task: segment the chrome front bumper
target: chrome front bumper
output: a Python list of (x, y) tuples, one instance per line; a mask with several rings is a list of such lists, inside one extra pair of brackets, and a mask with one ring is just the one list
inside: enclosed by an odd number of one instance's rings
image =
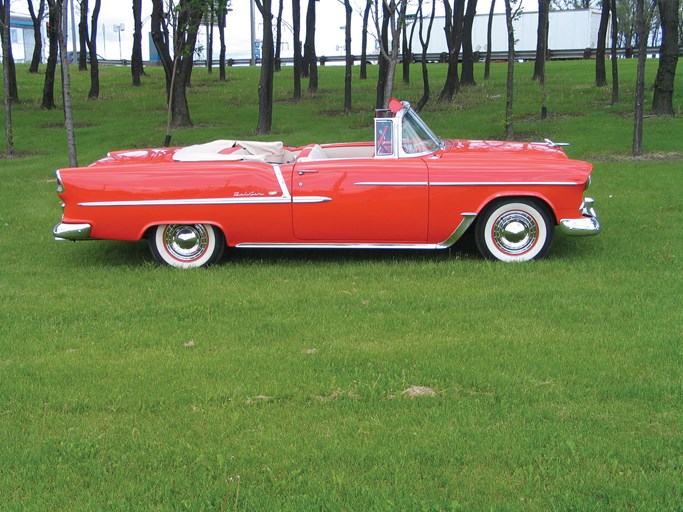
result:
[(576, 236), (585, 236), (598, 234), (601, 228), (594, 206), (594, 198), (585, 197), (580, 209), (582, 217), (578, 218), (562, 219), (559, 224), (561, 231), (567, 235)]
[(71, 241), (90, 239), (91, 224), (75, 224), (61, 223), (54, 226), (53, 234), (56, 241), (73, 240)]

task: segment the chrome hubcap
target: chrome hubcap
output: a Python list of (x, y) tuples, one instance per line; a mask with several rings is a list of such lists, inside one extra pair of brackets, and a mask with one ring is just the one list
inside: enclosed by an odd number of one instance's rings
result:
[(206, 250), (208, 245), (208, 235), (206, 229), (201, 225), (168, 225), (164, 235), (164, 242), (167, 249), (172, 256), (177, 259), (183, 261), (191, 261), (196, 259), (202, 255)]
[(511, 211), (504, 214), (497, 219), (493, 228), (493, 237), (496, 244), (500, 250), (513, 255), (521, 254), (529, 250), (536, 243), (538, 236), (538, 228), (536, 222), (532, 216), (525, 212), (519, 211)]

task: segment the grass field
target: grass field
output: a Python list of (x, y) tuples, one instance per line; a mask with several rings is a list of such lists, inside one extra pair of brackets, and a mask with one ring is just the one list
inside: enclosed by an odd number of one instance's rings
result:
[[(580, 239), (557, 236), (549, 259), (516, 266), (483, 261), (468, 238), (446, 253), (231, 251), (222, 264), (193, 272), (155, 266), (144, 243), (55, 243), (50, 233), (60, 214), (53, 170), (68, 163), (61, 112), (39, 110), (42, 78), (18, 69), (21, 104), (13, 109), (17, 158), (0, 163), (0, 510), (112, 510), (547, 511), (552, 510), (683, 511), (683, 150), (683, 78), (677, 77), (674, 119), (646, 118), (644, 159), (630, 159), (635, 62), (621, 61), (622, 103), (609, 106), (610, 90), (594, 88), (592, 62), (549, 62), (549, 120), (538, 121), (540, 89), (531, 79), (532, 63), (518, 64), (515, 112), (519, 138), (571, 142), (568, 155), (595, 163), (592, 190), (604, 229), (599, 237)], [(80, 165), (87, 165), (110, 150), (161, 145), (165, 127), (163, 80), (160, 68), (150, 68), (141, 88), (131, 88), (128, 69), (102, 68), (102, 100), (87, 103), (88, 74), (73, 74)], [(275, 83), (274, 135), (259, 138), (294, 144), (370, 139), (375, 81), (354, 81), (354, 114), (342, 116), (343, 68), (323, 67), (320, 93), (297, 104), (290, 102), (291, 70), (286, 67)], [(219, 138), (254, 138), (258, 69), (230, 69), (227, 85), (197, 68), (189, 96), (195, 128), (175, 132), (173, 144), (187, 144)], [(495, 64), (491, 81), (463, 91), (450, 106), (430, 102), (422, 117), (444, 137), (501, 138), (503, 133), (505, 64)], [(417, 102), (422, 92), (418, 66), (414, 66), (411, 86), (397, 85), (396, 96)], [(430, 66), (435, 96), (443, 81), (445, 66)], [(429, 387), (435, 395), (409, 397), (412, 386)], [(650, 60), (647, 72), (651, 81), (657, 66)]]

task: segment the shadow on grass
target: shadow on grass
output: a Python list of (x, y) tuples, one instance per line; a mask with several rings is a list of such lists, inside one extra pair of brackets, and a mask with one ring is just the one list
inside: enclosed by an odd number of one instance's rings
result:
[[(444, 262), (452, 259), (467, 260), (481, 260), (473, 236), (466, 235), (451, 248), (444, 250), (378, 250), (306, 249), (243, 249), (227, 248), (218, 266), (231, 264), (235, 265), (256, 263), (268, 265), (314, 263), (333, 263), (337, 264), (367, 262)], [(155, 263), (148, 249), (147, 241), (136, 242), (89, 241), (75, 243), (64, 257), (72, 267), (77, 260), (76, 265), (101, 267), (105, 266), (112, 267), (141, 266)]]

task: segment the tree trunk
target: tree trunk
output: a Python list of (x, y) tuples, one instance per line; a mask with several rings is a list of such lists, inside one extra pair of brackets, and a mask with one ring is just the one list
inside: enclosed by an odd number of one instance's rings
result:
[(225, 33), (227, 10), (227, 0), (220, 0), (218, 12), (218, 24), (220, 44), (219, 67), (219, 80), (223, 82), (227, 81), (226, 72), (226, 50)]
[(170, 100), (171, 83), (173, 78), (174, 61), (170, 54), (170, 37), (166, 20), (166, 14), (164, 11), (164, 4), (163, 0), (152, 0), (152, 12), (150, 22), (150, 28), (153, 42), (159, 56), (165, 75), (167, 98), (167, 106)]
[(97, 55), (97, 44), (98, 20), (101, 4), (101, 0), (95, 0), (95, 5), (91, 17), (91, 27), (89, 39), (87, 41), (91, 64), (90, 68), (91, 84), (87, 99), (93, 100), (99, 98), (100, 87), (99, 76), (99, 63)]
[(216, 6), (215, 5), (215, 1), (211, 0), (208, 5), (209, 13), (209, 23), (207, 39), (207, 73), (212, 75), (213, 71), (213, 49), (214, 35), (215, 13)]
[(316, 9), (315, 4), (317, 0), (309, 0), (306, 18), (306, 38), (304, 47), (305, 59), (305, 65), (308, 69), (309, 84), (308, 91), (310, 93), (317, 93), (318, 87), (317, 59), (315, 47), (315, 36), (316, 14)]
[(175, 58), (176, 62), (174, 66), (176, 75), (173, 80), (172, 95), (170, 103), (171, 107), (171, 128), (189, 127), (193, 126), (190, 115), (186, 92), (191, 76), (193, 65), (193, 57), (199, 28), (203, 15), (203, 8), (206, 3), (189, 0), (181, 0), (178, 6), (178, 13), (175, 44)]
[(276, 34), (274, 64), (274, 70), (279, 72), (281, 69), (281, 57), (282, 35), (282, 22), (283, 4), (284, 0), (279, 0), (278, 14), (276, 24)]
[(636, 0), (636, 28), (638, 40), (638, 57), (636, 87), (635, 100), (634, 129), (632, 152), (634, 156), (641, 156), (643, 152), (643, 107), (644, 101), (645, 79), (646, 49), (647, 30), (644, 15), (644, 0)]
[(131, 57), (131, 64), (132, 86), (141, 86), (141, 77), (144, 73), (142, 51), (142, 18), (141, 14), (142, 6), (142, 0), (133, 0), (132, 6), (134, 22), (133, 47)]
[(618, 29), (617, 6), (616, 0), (612, 0), (610, 3), (611, 19), (612, 23), (611, 36), (612, 40), (611, 47), (611, 58), (612, 80), (612, 89), (611, 104), (613, 105), (619, 102), (619, 88), (618, 65), (618, 58), (617, 54), (618, 42)]
[(485, 60), (484, 80), (489, 80), (490, 76), (491, 51), (492, 39), (492, 28), (493, 16), (495, 5), (495, 0), (492, 0), (491, 2), (488, 20), (487, 31), (487, 48)]
[(533, 80), (537, 80), (543, 82), (545, 78), (544, 74), (545, 70), (545, 62), (547, 51), (548, 37), (549, 15), (550, 0), (538, 0), (539, 15), (538, 16), (537, 41)]
[(367, 79), (367, 36), (368, 24), (370, 12), (372, 5), (372, 0), (366, 0), (366, 4), (363, 16), (362, 31), (361, 48), (361, 52), (360, 73), (359, 78), (363, 80)]
[(426, 40), (423, 35), (422, 0), (419, 0), (418, 8), (419, 12), (418, 14), (420, 26), (419, 34), (422, 50), (422, 55), (421, 62), (423, 82), (423, 94), (417, 105), (417, 111), (420, 112), (425, 106), (429, 100), (430, 94), (430, 90), (427, 63), (427, 49), (429, 45), (435, 13), (435, 8), (436, 2), (432, 1), (432, 9), (427, 30)]
[[(78, 167), (73, 117), (73, 112), (70, 88), (70, 79), (67, 54), (67, 48), (63, 28), (65, 24), (60, 23), (57, 27), (57, 36), (59, 47), (63, 101), (63, 105), (69, 162), (70, 167)], [(52, 7), (61, 12), (61, 20), (66, 20), (68, 16), (67, 8), (68, 2), (61, 0), (48, 0), (48, 4)]]
[(605, 60), (607, 31), (610, 11), (610, 0), (602, 0), (602, 8), (599, 26), (598, 30), (596, 54), (596, 86), (603, 87), (607, 85)]
[[(3, 69), (6, 65), (9, 84), (9, 99), (14, 103), (18, 103), (19, 99), (16, 76), (16, 68), (14, 58), (12, 52), (11, 41), (8, 41), (7, 47), (7, 51), (3, 53)], [(10, 4), (11, 0), (0, 1), (0, 24), (5, 25), (5, 3)], [(3, 29), (0, 33), (0, 37), (4, 48), (5, 42), (5, 32)], [(9, 36), (9, 23), (7, 23), (8, 28), (7, 32)], [(7, 20), (9, 20), (11, 16), (7, 15)]]
[(88, 28), (88, 0), (81, 0), (80, 5), (80, 19), (78, 27), (79, 38), (78, 71), (87, 71), (87, 50)]
[(462, 49), (463, 53), (462, 58), (462, 70), (460, 80), (460, 84), (466, 86), (472, 86), (476, 85), (474, 77), (474, 60), (472, 42), (472, 32), (474, 19), (476, 12), (477, 0), (469, 0), (463, 22)]
[[(9, 66), (3, 65), (4, 114), (5, 125), (6, 155), (10, 159), (14, 154), (14, 148), (12, 126), (12, 102), (10, 96), (10, 85)], [(0, 22), (0, 28), (2, 31), (2, 47), (3, 55), (9, 55), (10, 51), (9, 47), (11, 46), (9, 26), (11, 18), (9, 0), (5, 0), (4, 2), (0, 2), (0, 7), (2, 10), (2, 22)]]
[(54, 97), (54, 88), (56, 68), (58, 53), (58, 43), (57, 32), (61, 19), (61, 13), (51, 3), (48, 8), (48, 15), (47, 34), (49, 42), (48, 58), (47, 60), (41, 107), (48, 110), (56, 108)]
[(41, 27), (45, 9), (45, 0), (40, 0), (38, 14), (36, 17), (33, 5), (32, 0), (28, 0), (28, 4), (29, 12), (31, 16), (33, 25), (34, 39), (35, 44), (31, 62), (29, 69), (29, 72), (34, 74), (38, 72), (39, 67), (42, 57), (42, 34)]
[(655, 115), (674, 115), (673, 106), (674, 83), (679, 51), (678, 27), (679, 23), (679, 0), (657, 0), (662, 28), (662, 38), (661, 42), (659, 64), (654, 86), (653, 105), (652, 110)]
[[(376, 109), (381, 109), (385, 107), (385, 99), (384, 94), (387, 77), (388, 63), (388, 57), (385, 52), (380, 51), (378, 58), (378, 79), (376, 89)], [(382, 2), (382, 12), (383, 10), (382, 27), (380, 33), (380, 48), (388, 48), (388, 34), (390, 19), (390, 12), (385, 2)]]
[(506, 140), (514, 140), (513, 104), (514, 60), (514, 46), (515, 42), (514, 35), (512, 10), (511, 9), (511, 0), (505, 0), (505, 10), (508, 35), (507, 69), (506, 102), (505, 122)]
[(263, 0), (260, 8), (263, 20), (262, 53), (260, 81), (258, 87), (259, 109), (258, 122), (256, 130), (257, 134), (266, 134), (271, 132), (272, 128), (273, 92), (274, 64), (273, 60), (274, 56), (272, 26), (272, 11), (271, 0)]
[(449, 58), (447, 76), (445, 83), (439, 97), (440, 102), (450, 102), (458, 89), (460, 81), (458, 74), (458, 67), (459, 55), (462, 38), (462, 34), (464, 11), (464, 0), (454, 0), (454, 5), (452, 9), (449, 4), (449, 0), (444, 0), (444, 5), (446, 8), (446, 25), (445, 29), (446, 33), (449, 52)]
[(300, 0), (292, 0), (293, 32), (293, 43), (294, 47), (293, 64), (293, 101), (300, 101), (302, 96), (301, 87), (302, 63), (300, 31)]
[[(393, 88), (395, 77), (395, 71), (398, 61), (399, 47), (401, 39), (401, 33), (405, 28), (405, 17), (408, 0), (400, 0), (400, 4), (397, 6), (394, 0), (392, 0), (390, 4), (392, 11), (390, 18), (390, 26), (392, 34), (392, 41), (387, 63), (386, 78), (384, 88), (384, 95), (383, 108), (387, 108), (393, 92)], [(398, 17), (395, 21), (397, 9), (398, 11)]]
[(345, 12), (345, 52), (346, 56), (345, 77), (344, 111), (348, 114), (352, 112), (352, 79), (353, 57), (351, 53), (351, 35), (352, 9), (350, 2), (350, 0), (344, 0)]

